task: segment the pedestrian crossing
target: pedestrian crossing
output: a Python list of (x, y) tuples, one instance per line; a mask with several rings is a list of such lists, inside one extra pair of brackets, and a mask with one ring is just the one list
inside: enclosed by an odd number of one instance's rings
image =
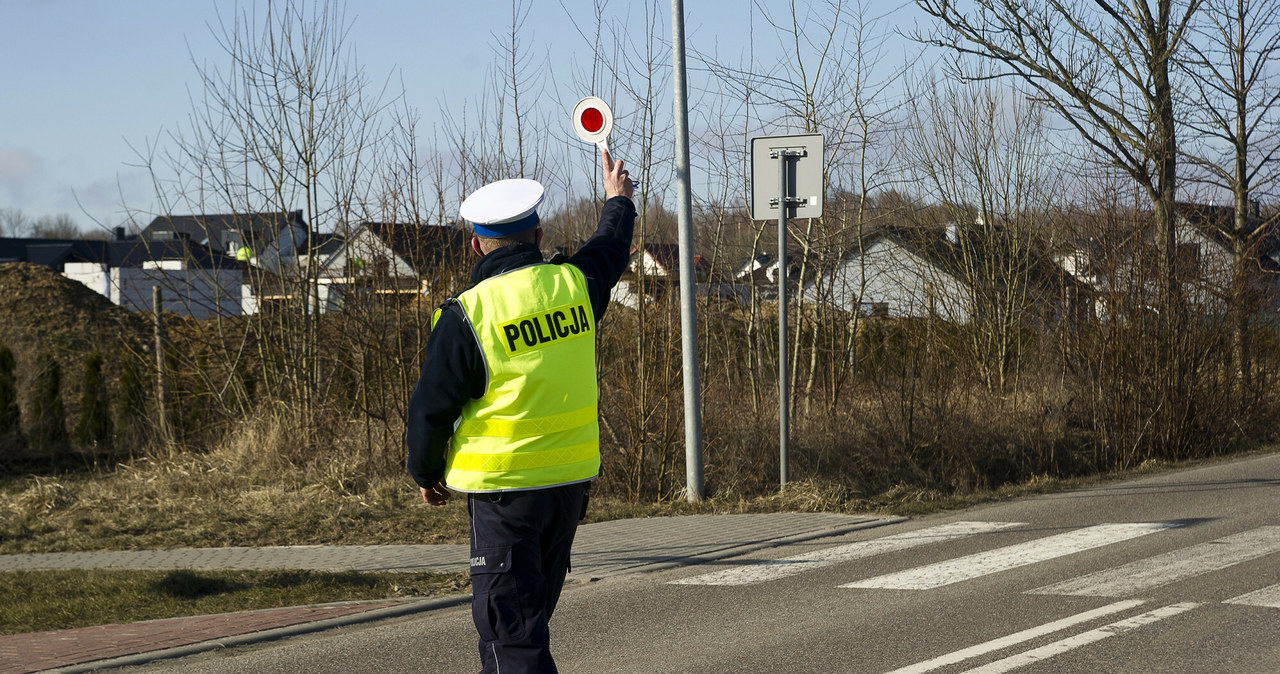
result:
[(972, 555), (948, 561), (861, 581), (844, 584), (841, 588), (869, 588), (915, 590), (930, 589), (980, 577), (1147, 535), (1176, 525), (1161, 523), (1138, 523), (1134, 524), (1103, 524)]
[(1225, 601), (1224, 603), (1229, 604), (1264, 607), (1271, 608), (1280, 608), (1280, 584), (1278, 584), (1239, 596)]
[(1110, 597), (1125, 597), (1168, 584), (1202, 575), (1273, 553), (1280, 551), (1280, 527), (1268, 526), (1244, 532), (1209, 542), (1170, 552), (1030, 591), (1033, 594)]
[[(1118, 601), (896, 669), (887, 674), (921, 674), (937, 670), (955, 671), (954, 667), (1034, 645), (1026, 650), (965, 670), (965, 674), (1001, 674), (1185, 614), (1205, 605), (1194, 601), (1152, 606), (1140, 596), (1149, 591), (1280, 553), (1280, 526), (1262, 526), (1024, 591), (1028, 595), (1111, 598)], [(857, 590), (928, 591), (1091, 550), (1098, 550), (1185, 527), (1185, 522), (1101, 523), (935, 562), (838, 584), (839, 589)], [(776, 560), (759, 561), (670, 581), (675, 586), (739, 586), (770, 582), (846, 562), (936, 546), (968, 539), (975, 541), (994, 533), (1025, 534), (1030, 531), (1028, 523), (963, 521), (812, 551)], [(1223, 600), (1224, 604), (1280, 610), (1280, 583)], [(1043, 644), (1057, 633), (1084, 630)]]
[(1025, 525), (1011, 522), (980, 522), (962, 521), (917, 531), (827, 548), (778, 560), (766, 561), (673, 581), (672, 584), (696, 585), (746, 585), (780, 579), (827, 566), (888, 553), (901, 551), (928, 544), (940, 543)]
[[(839, 584), (841, 589), (928, 590), (967, 581), (1066, 556), (1113, 545), (1185, 526), (1180, 522), (1102, 523), (938, 562)], [(1025, 591), (1026, 594), (1123, 598), (1280, 552), (1280, 526), (1265, 526)], [(961, 521), (889, 536), (835, 546), (774, 560), (759, 561), (670, 581), (674, 585), (709, 586), (738, 586), (769, 582), (848, 562), (1000, 532), (1016, 532), (1030, 525), (1019, 522)], [(1280, 585), (1243, 595), (1223, 603), (1280, 608)]]

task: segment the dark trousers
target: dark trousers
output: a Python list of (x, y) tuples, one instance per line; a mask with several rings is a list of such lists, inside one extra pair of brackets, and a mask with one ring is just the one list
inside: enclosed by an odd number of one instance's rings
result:
[(579, 521), (585, 509), (586, 483), (532, 490), (470, 495), (468, 503), (471, 519), (471, 552), (470, 571), (473, 595), (472, 616), (480, 638), (481, 674), (541, 674), (558, 672), (550, 652), (548, 622), (558, 601), (569, 566), (570, 551)]

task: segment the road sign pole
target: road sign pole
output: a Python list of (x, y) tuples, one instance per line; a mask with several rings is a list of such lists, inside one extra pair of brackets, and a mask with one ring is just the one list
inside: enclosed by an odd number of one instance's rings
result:
[[(778, 365), (780, 486), (785, 488), (789, 480), (789, 377), (787, 312), (788, 306), (787, 221), (789, 217), (806, 218), (822, 217), (824, 184), (822, 170), (823, 145), (820, 133), (793, 136), (758, 137), (751, 140), (752, 173), (751, 186), (751, 211), (753, 220), (767, 220), (762, 216), (774, 208), (778, 208)], [(777, 178), (775, 183), (767, 177), (776, 165)], [(796, 301), (800, 307), (802, 295)]]
[(777, 152), (779, 172), (778, 263), (779, 354), (778, 358), (779, 388), (780, 487), (785, 488), (789, 475), (789, 418), (787, 324), (787, 209), (788, 205), (787, 182), (787, 163), (788, 153), (781, 150)]

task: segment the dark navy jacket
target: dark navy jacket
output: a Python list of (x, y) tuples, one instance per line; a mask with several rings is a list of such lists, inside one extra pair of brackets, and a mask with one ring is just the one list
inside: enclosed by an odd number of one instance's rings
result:
[[(412, 394), (408, 411), (406, 439), (409, 471), (418, 486), (431, 487), (443, 479), (447, 446), (464, 403), (483, 396), (487, 382), (482, 353), (457, 302), (448, 302), (430, 335), (420, 378)], [(585, 276), (596, 322), (601, 319), (608, 305), (611, 291), (625, 269), (628, 260), (636, 211), (633, 202), (628, 197), (613, 197), (604, 204), (596, 233), (566, 262), (579, 268)], [(472, 285), (504, 272), (543, 261), (542, 253), (533, 245), (520, 243), (494, 250), (480, 259), (470, 274)]]

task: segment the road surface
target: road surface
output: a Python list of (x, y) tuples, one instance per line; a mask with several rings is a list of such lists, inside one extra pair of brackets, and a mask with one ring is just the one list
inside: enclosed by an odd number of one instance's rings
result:
[[(1280, 673), (1280, 455), (1264, 455), (1097, 487), (974, 508), (767, 550), (710, 564), (568, 586), (552, 626), (555, 652), (562, 672), (675, 673), (765, 672), (769, 674), (825, 672), (924, 673), (1191, 672)], [(128, 671), (237, 672), (476, 672), (475, 637), (466, 606), (415, 616), (147, 665)]]

